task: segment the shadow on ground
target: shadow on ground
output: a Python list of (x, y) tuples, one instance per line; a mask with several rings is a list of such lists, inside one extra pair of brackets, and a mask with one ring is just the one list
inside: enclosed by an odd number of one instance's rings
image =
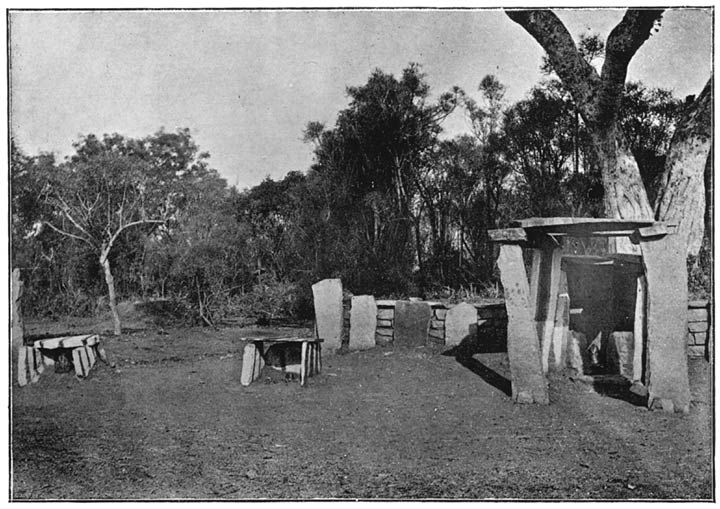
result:
[(492, 353), (499, 353), (507, 351), (506, 342), (494, 340), (487, 340), (493, 338), (490, 330), (473, 324), (469, 328), (468, 335), (463, 338), (459, 344), (443, 352), (442, 355), (447, 356), (454, 357), (458, 363), (480, 377), (487, 383), (499, 390), (508, 396), (512, 395), (511, 383), (509, 379), (495, 371), (478, 360), (472, 357), (477, 354)]

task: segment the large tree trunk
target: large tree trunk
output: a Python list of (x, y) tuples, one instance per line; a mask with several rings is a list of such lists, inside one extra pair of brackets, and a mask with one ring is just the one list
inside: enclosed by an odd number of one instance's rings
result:
[(114, 328), (113, 332), (115, 336), (119, 336), (121, 333), (121, 326), (119, 314), (117, 309), (116, 296), (113, 277), (108, 257), (109, 253), (109, 247), (103, 247), (99, 261), (103, 268), (108, 291), (109, 305), (113, 319), (114, 324)]
[(687, 248), (687, 254), (697, 256), (701, 245), (704, 233), (705, 197), (704, 175), (712, 143), (711, 120), (712, 96), (712, 76), (698, 98), (690, 107), (679, 123), (672, 139), (666, 160), (661, 187), (656, 206), (656, 216), (658, 220), (678, 223), (678, 234), (682, 236)]
[[(664, 181), (654, 213), (651, 207), (634, 157), (631, 153), (617, 123), (617, 117), (628, 66), (633, 56), (649, 37), (652, 29), (661, 18), (663, 10), (628, 9), (622, 20), (608, 35), (604, 65), (600, 76), (581, 56), (571, 36), (561, 21), (550, 10), (508, 11), (508, 16), (528, 31), (546, 51), (553, 68), (572, 95), (578, 109), (590, 130), (597, 163), (602, 173), (605, 195), (605, 211), (607, 217), (625, 219), (655, 219), (678, 223), (680, 233), (687, 242), (689, 255), (698, 253), (704, 230), (703, 217), (704, 207), (703, 174), (711, 143), (711, 79), (678, 128), (672, 141), (666, 163)], [(620, 251), (626, 251), (628, 245), (616, 247)]]
[(624, 135), (618, 125), (614, 123), (611, 127), (594, 130), (591, 134), (593, 145), (601, 172), (605, 196), (605, 212), (607, 217), (611, 218), (634, 219), (652, 219), (654, 215), (641, 179), (638, 165), (626, 142)]
[[(609, 128), (597, 128), (591, 132), (595, 160), (601, 171), (604, 193), (605, 216), (609, 218), (626, 219), (639, 219), (652, 220), (654, 216), (642, 181), (637, 163), (627, 144), (624, 134), (617, 123), (613, 123)], [(639, 254), (639, 247), (633, 244), (625, 237), (610, 237), (608, 246), (611, 252), (634, 254)]]

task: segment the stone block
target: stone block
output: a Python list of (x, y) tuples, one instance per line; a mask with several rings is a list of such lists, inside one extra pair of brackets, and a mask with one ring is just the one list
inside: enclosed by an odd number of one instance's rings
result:
[(378, 307), (377, 318), (379, 320), (393, 320), (395, 312), (394, 308), (385, 308), (387, 307), (382, 308)]
[(445, 337), (445, 333), (444, 330), (436, 329), (430, 329), (428, 334), (430, 338), (436, 339), (444, 342)]
[(427, 341), (432, 309), (426, 302), (397, 301), (395, 310), (394, 325), (394, 344), (402, 346), (409, 346), (424, 345)]
[(463, 302), (449, 309), (446, 316), (445, 325), (445, 343), (449, 346), (454, 346), (458, 345), (464, 340), (474, 341), (477, 337), (478, 323), (478, 312), (474, 305)]
[(688, 322), (707, 322), (708, 318), (708, 313), (707, 308), (689, 308), (687, 314), (687, 318)]
[(433, 308), (433, 312), (434, 316), (437, 320), (445, 320), (446, 316), (448, 310), (445, 308)]
[(688, 356), (693, 357), (704, 357), (706, 353), (706, 346), (704, 345), (690, 345), (692, 346), (688, 346)]
[(350, 316), (349, 347), (350, 350), (359, 350), (371, 348), (375, 346), (375, 332), (377, 325), (377, 308), (374, 297), (369, 295), (363, 296), (353, 296)]
[(324, 340), (323, 349), (329, 353), (334, 353), (340, 348), (342, 340), (343, 330), (343, 299), (342, 284), (340, 279), (326, 279), (312, 285), (313, 296), (318, 337)]
[(393, 328), (378, 327), (376, 330), (376, 335), (378, 335), (392, 338), (393, 334)]
[(431, 320), (430, 323), (430, 328), (433, 329), (443, 329), (446, 327), (445, 322), (446, 321), (436, 320)]
[(392, 328), (393, 324), (393, 320), (385, 319), (377, 319), (376, 324), (379, 329), (381, 327)]
[(385, 346), (386, 346), (392, 343), (392, 335), (388, 336), (384, 336), (376, 333), (375, 337), (376, 345)]
[(709, 326), (707, 321), (701, 321), (699, 322), (689, 322), (688, 325), (688, 330), (693, 333), (697, 332), (701, 332), (702, 333), (707, 332)]

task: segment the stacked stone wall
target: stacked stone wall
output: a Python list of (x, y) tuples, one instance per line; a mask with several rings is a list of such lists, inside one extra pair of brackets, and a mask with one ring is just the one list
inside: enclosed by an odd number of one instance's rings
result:
[[(503, 299), (495, 299), (474, 304), (478, 311), (477, 341), (481, 351), (494, 352), (506, 351), (507, 317)], [(688, 356), (708, 356), (709, 341), (712, 337), (711, 314), (708, 301), (690, 301), (688, 309)], [(394, 334), (395, 300), (377, 300), (377, 325), (375, 333), (376, 345), (385, 346), (393, 343)], [(433, 308), (428, 333), (428, 341), (439, 344), (445, 344), (445, 321), (448, 310), (454, 305), (438, 302), (427, 302)], [(349, 298), (344, 303), (344, 326), (343, 341), (346, 345), (350, 311)]]

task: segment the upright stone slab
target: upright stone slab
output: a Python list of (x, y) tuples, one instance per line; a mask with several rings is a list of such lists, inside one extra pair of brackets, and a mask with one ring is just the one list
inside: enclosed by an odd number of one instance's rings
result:
[(350, 320), (349, 345), (349, 350), (361, 350), (375, 347), (375, 333), (377, 325), (377, 307), (374, 297), (369, 295), (353, 296), (351, 300)]
[(424, 302), (419, 302), (397, 301), (395, 306), (394, 323), (394, 344), (402, 346), (409, 346), (424, 345), (428, 339), (429, 327), (432, 314), (432, 309), (430, 305)]
[(448, 310), (445, 316), (445, 344), (449, 346), (455, 346), (460, 344), (464, 339), (468, 338), (472, 340), (477, 336), (478, 316), (477, 308), (473, 305), (465, 302), (462, 302)]
[(589, 343), (585, 334), (577, 331), (569, 331), (566, 352), (566, 366), (575, 370), (577, 374), (581, 375), (589, 372), (590, 360), (588, 350)]
[(511, 375), (512, 397), (516, 403), (532, 403), (549, 404), (548, 389), (541, 362), (541, 351), (533, 314), (534, 306), (530, 304), (530, 290), (520, 246), (512, 244), (502, 244), (497, 262), (505, 295), (505, 303), (508, 317), (507, 346)]
[(343, 327), (343, 305), (342, 284), (340, 279), (326, 279), (317, 283), (312, 286), (316, 322), (318, 337), (323, 339), (323, 349), (328, 353), (334, 353), (340, 348), (342, 339)]
[(555, 323), (552, 340), (552, 346), (553, 362), (550, 366), (557, 370), (564, 368), (567, 362), (566, 358), (569, 329), (569, 296), (566, 292), (558, 295), (555, 318)]
[(24, 326), (23, 326), (21, 301), (23, 292), (23, 283), (20, 277), (20, 269), (15, 268), (12, 272), (11, 291), (11, 304), (12, 308), (11, 321), (11, 346), (15, 349), (23, 345)]
[(610, 334), (607, 352), (607, 365), (611, 374), (619, 374), (631, 381), (635, 379), (633, 371), (634, 345), (634, 333), (626, 331), (617, 331)]
[(686, 251), (680, 235), (671, 234), (660, 238), (648, 238), (640, 240), (647, 281), (647, 350), (648, 406), (661, 406), (665, 411), (689, 413), (690, 393), (686, 351), (687, 345), (687, 309), (688, 305), (687, 286)]

